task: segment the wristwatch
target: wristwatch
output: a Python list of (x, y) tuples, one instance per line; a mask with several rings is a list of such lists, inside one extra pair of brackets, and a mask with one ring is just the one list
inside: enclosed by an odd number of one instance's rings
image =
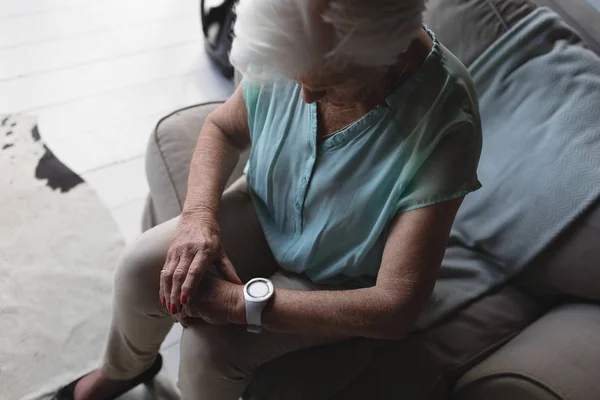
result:
[(247, 327), (247, 332), (260, 333), (262, 330), (261, 318), (263, 309), (273, 295), (274, 291), (274, 287), (272, 283), (269, 279), (261, 278), (255, 278), (247, 282), (244, 288), (244, 295), (246, 311)]

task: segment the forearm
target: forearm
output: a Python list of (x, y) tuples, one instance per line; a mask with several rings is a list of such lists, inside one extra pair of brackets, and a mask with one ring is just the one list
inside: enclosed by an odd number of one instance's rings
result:
[(216, 218), (219, 209), (220, 199), (226, 184), (239, 160), (241, 149), (232, 143), (217, 125), (208, 118), (203, 127), (191, 162), (188, 183), (188, 191), (183, 209), (183, 214), (200, 212), (212, 215)]
[[(404, 306), (397, 301), (398, 296), (390, 296), (373, 286), (372, 288), (340, 291), (299, 291), (276, 289), (275, 294), (263, 311), (262, 322), (266, 330), (283, 333), (300, 334), (331, 337), (366, 337), (384, 339), (399, 339), (406, 335), (412, 325), (412, 312), (402, 313)], [(233, 317), (235, 323), (246, 324), (245, 309), (242, 304)], [(242, 296), (241, 292), (237, 297)]]

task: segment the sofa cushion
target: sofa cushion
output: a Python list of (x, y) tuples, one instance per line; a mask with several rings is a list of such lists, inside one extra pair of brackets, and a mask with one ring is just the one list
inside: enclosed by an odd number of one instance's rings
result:
[(429, 0), (425, 15), (425, 23), (435, 32), (442, 44), (452, 52), (467, 66), (498, 38), (512, 26), (536, 8), (529, 0)]
[(522, 287), (538, 294), (567, 295), (593, 300), (600, 301), (600, 202), (598, 202), (561, 235), (532, 265), (516, 278), (515, 282)]
[(457, 385), (454, 400), (476, 400), (480, 399), (493, 400), (583, 400), (600, 399), (600, 333), (600, 306), (588, 304), (572, 304), (557, 308), (545, 315), (487, 359), (464, 375)]
[[(428, 25), (435, 31), (442, 42), (464, 62), (467, 66), (511, 26), (515, 24), (535, 8), (534, 4), (550, 7), (561, 15), (582, 34), (588, 46), (596, 51), (600, 50), (600, 14), (585, 0), (536, 0), (532, 2), (524, 0), (431, 0), (425, 18)], [(600, 300), (600, 255), (600, 227), (600, 203), (591, 212), (587, 213), (574, 223), (572, 227), (560, 236), (517, 281), (529, 290), (540, 293), (553, 294), (567, 294), (591, 299)]]
[(450, 316), (433, 328), (412, 334), (402, 341), (385, 342), (362, 339), (291, 353), (259, 368), (249, 390), (249, 398), (255, 400), (334, 399), (345, 400), (382, 399), (441, 400), (446, 398), (456, 380), (468, 369), (479, 362), (545, 312), (549, 306), (535, 297), (524, 293), (511, 286), (505, 286)]

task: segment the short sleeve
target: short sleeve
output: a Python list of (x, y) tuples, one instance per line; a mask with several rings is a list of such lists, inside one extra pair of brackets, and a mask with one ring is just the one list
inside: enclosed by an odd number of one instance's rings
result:
[(260, 95), (260, 87), (254, 84), (249, 82), (244, 78), (243, 78), (241, 83), (243, 92), (244, 99), (246, 106), (248, 114), (248, 121), (251, 133), (252, 133), (254, 125), (257, 107), (259, 95)]
[(470, 122), (463, 121), (454, 125), (440, 140), (415, 174), (403, 192), (397, 208), (397, 212), (403, 212), (436, 204), (445, 201), (461, 197), (480, 188), (481, 184), (477, 176), (477, 169), (481, 152), (481, 132)]

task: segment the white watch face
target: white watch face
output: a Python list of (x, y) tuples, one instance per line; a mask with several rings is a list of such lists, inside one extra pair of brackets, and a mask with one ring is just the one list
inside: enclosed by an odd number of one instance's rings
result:
[(256, 298), (260, 298), (264, 297), (268, 294), (269, 294), (270, 289), (267, 283), (263, 281), (257, 281), (250, 284), (247, 289), (247, 292), (251, 297)]
[(244, 291), (244, 296), (246, 300), (251, 302), (258, 303), (266, 302), (273, 295), (274, 289), (272, 282), (270, 280), (263, 278), (254, 278), (248, 282), (245, 286)]

